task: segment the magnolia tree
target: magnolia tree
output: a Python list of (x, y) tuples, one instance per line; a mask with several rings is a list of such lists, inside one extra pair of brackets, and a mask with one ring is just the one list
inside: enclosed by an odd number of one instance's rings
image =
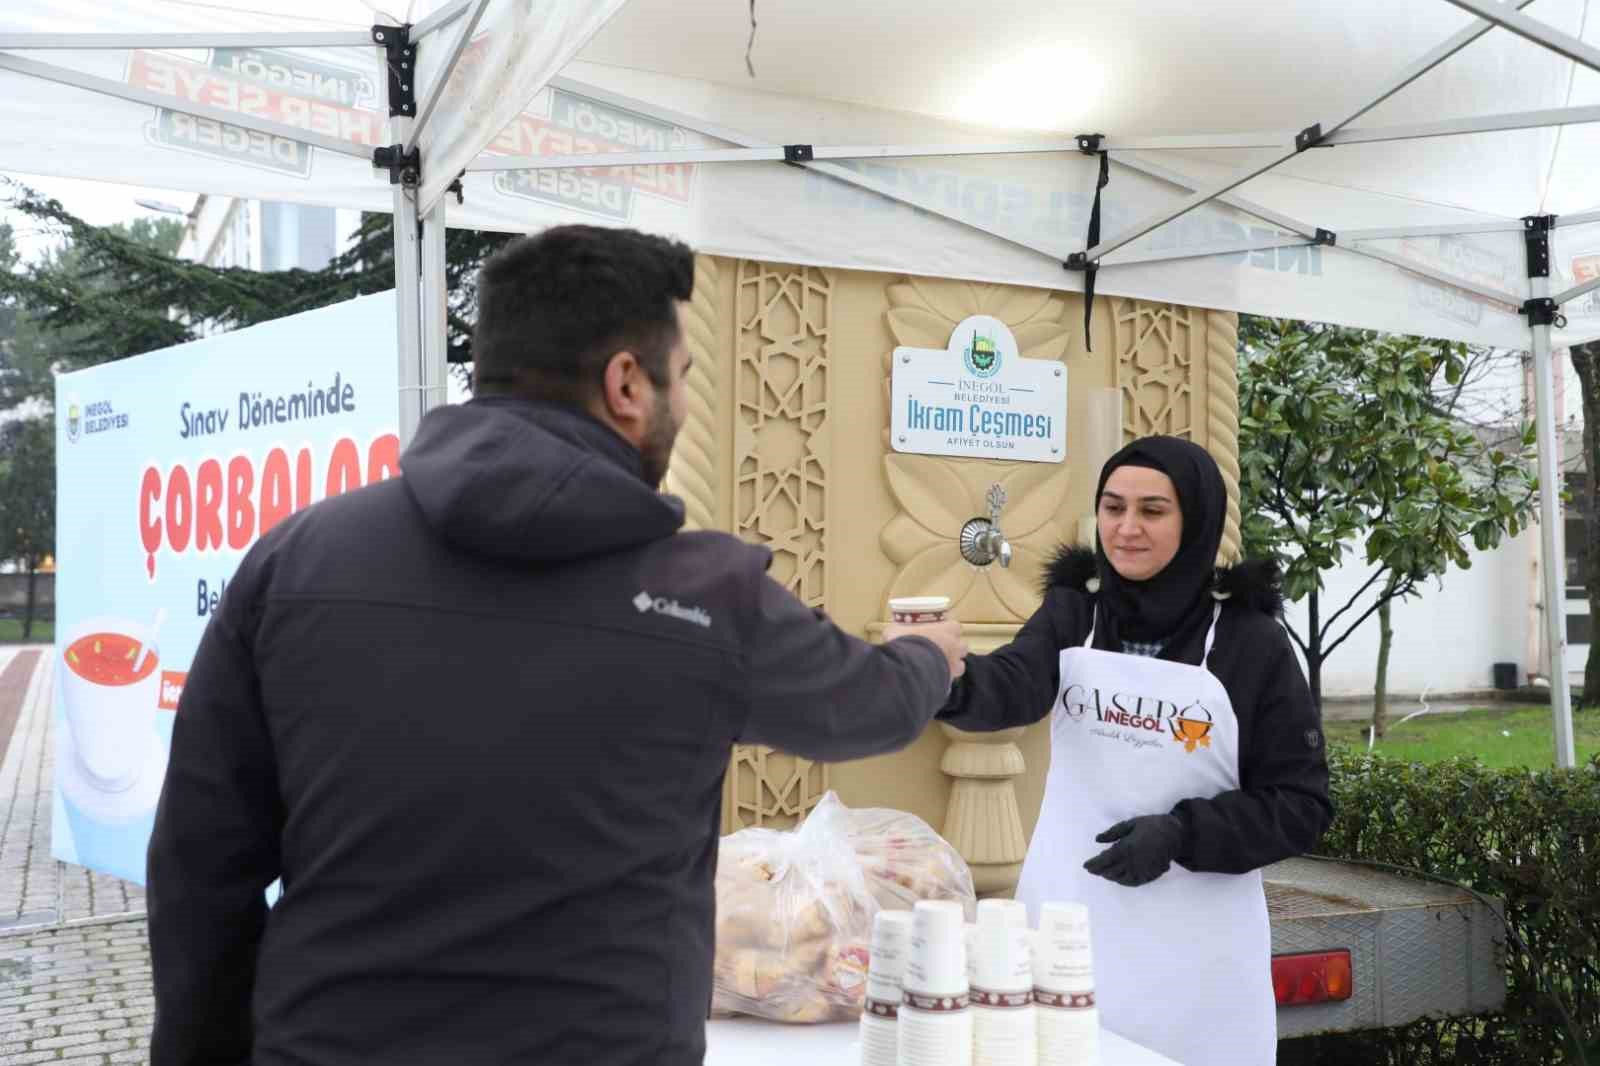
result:
[[(1283, 567), (1287, 597), (1307, 604), (1306, 629), (1287, 628), (1306, 659), (1313, 698), (1321, 707), (1323, 664), (1355, 631), (1398, 599), (1418, 595), (1428, 580), (1471, 565), (1470, 548), (1491, 549), (1526, 525), (1537, 498), (1532, 470), (1533, 428), (1520, 425), (1501, 441), (1450, 413), (1451, 396), (1459, 397), (1472, 369), (1471, 352), (1461, 344), (1292, 321), (1243, 317), (1240, 330), (1241, 504), (1247, 553), (1276, 556)], [(1369, 576), (1353, 595), (1333, 602), (1326, 598), (1325, 572), (1352, 561), (1364, 562)], [(1382, 735), (1387, 657), (1386, 643), (1379, 662), (1379, 698), (1373, 728)]]

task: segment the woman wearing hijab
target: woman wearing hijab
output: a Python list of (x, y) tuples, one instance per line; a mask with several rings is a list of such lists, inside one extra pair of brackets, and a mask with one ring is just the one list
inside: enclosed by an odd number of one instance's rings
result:
[(1282, 602), (1273, 565), (1249, 562), (1220, 572), (1214, 567), (1225, 518), (1226, 491), (1217, 463), (1200, 447), (1175, 437), (1148, 437), (1128, 445), (1106, 463), (1097, 485), (1097, 547), (1063, 550), (1048, 570), (1044, 602), (1011, 643), (987, 656), (971, 656), (940, 718), (964, 730), (983, 731), (1026, 725), (1052, 715), (1052, 756), (1043, 803), (1016, 894), (1036, 920), (1043, 900), (1077, 900), (1090, 906), (1098, 1004), (1106, 1027), (1189, 1066), (1258, 1066), (1276, 1061), (1275, 1004), (1270, 975), (1270, 930), (1259, 868), (1312, 848), (1329, 822), (1328, 775), (1318, 714), (1278, 616)]

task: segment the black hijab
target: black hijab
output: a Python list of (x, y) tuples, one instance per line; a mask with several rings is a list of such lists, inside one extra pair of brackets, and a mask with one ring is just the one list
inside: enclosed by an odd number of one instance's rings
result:
[(1227, 497), (1222, 475), (1214, 459), (1200, 446), (1172, 436), (1150, 436), (1134, 441), (1115, 454), (1102, 468), (1095, 496), (1096, 511), (1109, 476), (1121, 466), (1147, 467), (1163, 473), (1174, 482), (1183, 519), (1182, 539), (1176, 555), (1163, 570), (1145, 581), (1131, 581), (1121, 577), (1107, 559), (1097, 531), (1095, 553), (1100, 586), (1097, 600), (1104, 637), (1097, 633), (1096, 646), (1120, 651), (1120, 641), (1163, 642), (1162, 658), (1178, 658), (1194, 636), (1209, 625), (1214, 604), (1210, 593), (1226, 515)]

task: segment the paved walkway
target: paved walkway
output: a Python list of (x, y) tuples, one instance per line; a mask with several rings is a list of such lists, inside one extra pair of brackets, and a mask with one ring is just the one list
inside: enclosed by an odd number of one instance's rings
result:
[[(22, 696), (20, 711), (0, 769), (0, 912), (0, 932), (17, 928), (144, 911), (143, 888), (116, 878), (59, 862), (51, 856), (50, 842), (54, 749), (51, 683), (54, 657), (47, 653), (37, 656), (31, 679)], [(0, 668), (0, 682), (10, 669), (10, 660), (28, 654), (16, 650)], [(0, 706), (0, 722), (5, 718), (5, 708)]]
[[(1325, 698), (1323, 705), (1323, 718), (1329, 721), (1371, 721), (1374, 705), (1372, 699)], [(1489, 696), (1473, 700), (1445, 699), (1427, 699), (1428, 713), (1457, 713), (1479, 707), (1512, 707), (1509, 703), (1498, 702)], [(1415, 694), (1389, 698), (1388, 720), (1391, 724), (1406, 716), (1423, 709), (1423, 704)]]
[(108, 923), (60, 927), (45, 931), (0, 937), (0, 1065), (9, 1066), (49, 1062), (77, 1066), (117, 1063), (145, 1063), (154, 1009), (145, 925), (143, 919), (121, 919)]
[[(153, 1007), (142, 888), (53, 858), (49, 850), (54, 756), (51, 684), (53, 657), (47, 647), (31, 657), (28, 649), (0, 648), (0, 743), (6, 751), (0, 769), (0, 1066), (51, 1063), (83, 1066), (146, 1062)], [(7, 738), (3, 729), (14, 718), (15, 725)]]

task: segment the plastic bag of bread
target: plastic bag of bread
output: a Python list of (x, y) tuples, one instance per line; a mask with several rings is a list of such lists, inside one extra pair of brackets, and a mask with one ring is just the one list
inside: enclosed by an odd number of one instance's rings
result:
[(751, 828), (724, 837), (720, 843), (716, 878), (717, 918), (713, 1010), (792, 1022), (815, 1022), (846, 1019), (859, 1012), (865, 986), (868, 946), (877, 905), (851, 843), (849, 813), (830, 792), (794, 832)]
[[(970, 874), (957, 852), (915, 816), (884, 810), (849, 811), (830, 791), (794, 832), (747, 828), (721, 839), (716, 880), (717, 916), (713, 1011), (800, 1023), (853, 1019), (862, 1012), (873, 918), (880, 908), (909, 909), (917, 898), (961, 898), (971, 917), (975, 907)], [(927, 895), (906, 897), (911, 891), (927, 891)]]
[(963, 903), (969, 923), (975, 920), (976, 897), (970, 869), (958, 851), (919, 817), (895, 809), (865, 808), (850, 811), (852, 844), (875, 899), (883, 910), (910, 910), (918, 900), (950, 900)]

